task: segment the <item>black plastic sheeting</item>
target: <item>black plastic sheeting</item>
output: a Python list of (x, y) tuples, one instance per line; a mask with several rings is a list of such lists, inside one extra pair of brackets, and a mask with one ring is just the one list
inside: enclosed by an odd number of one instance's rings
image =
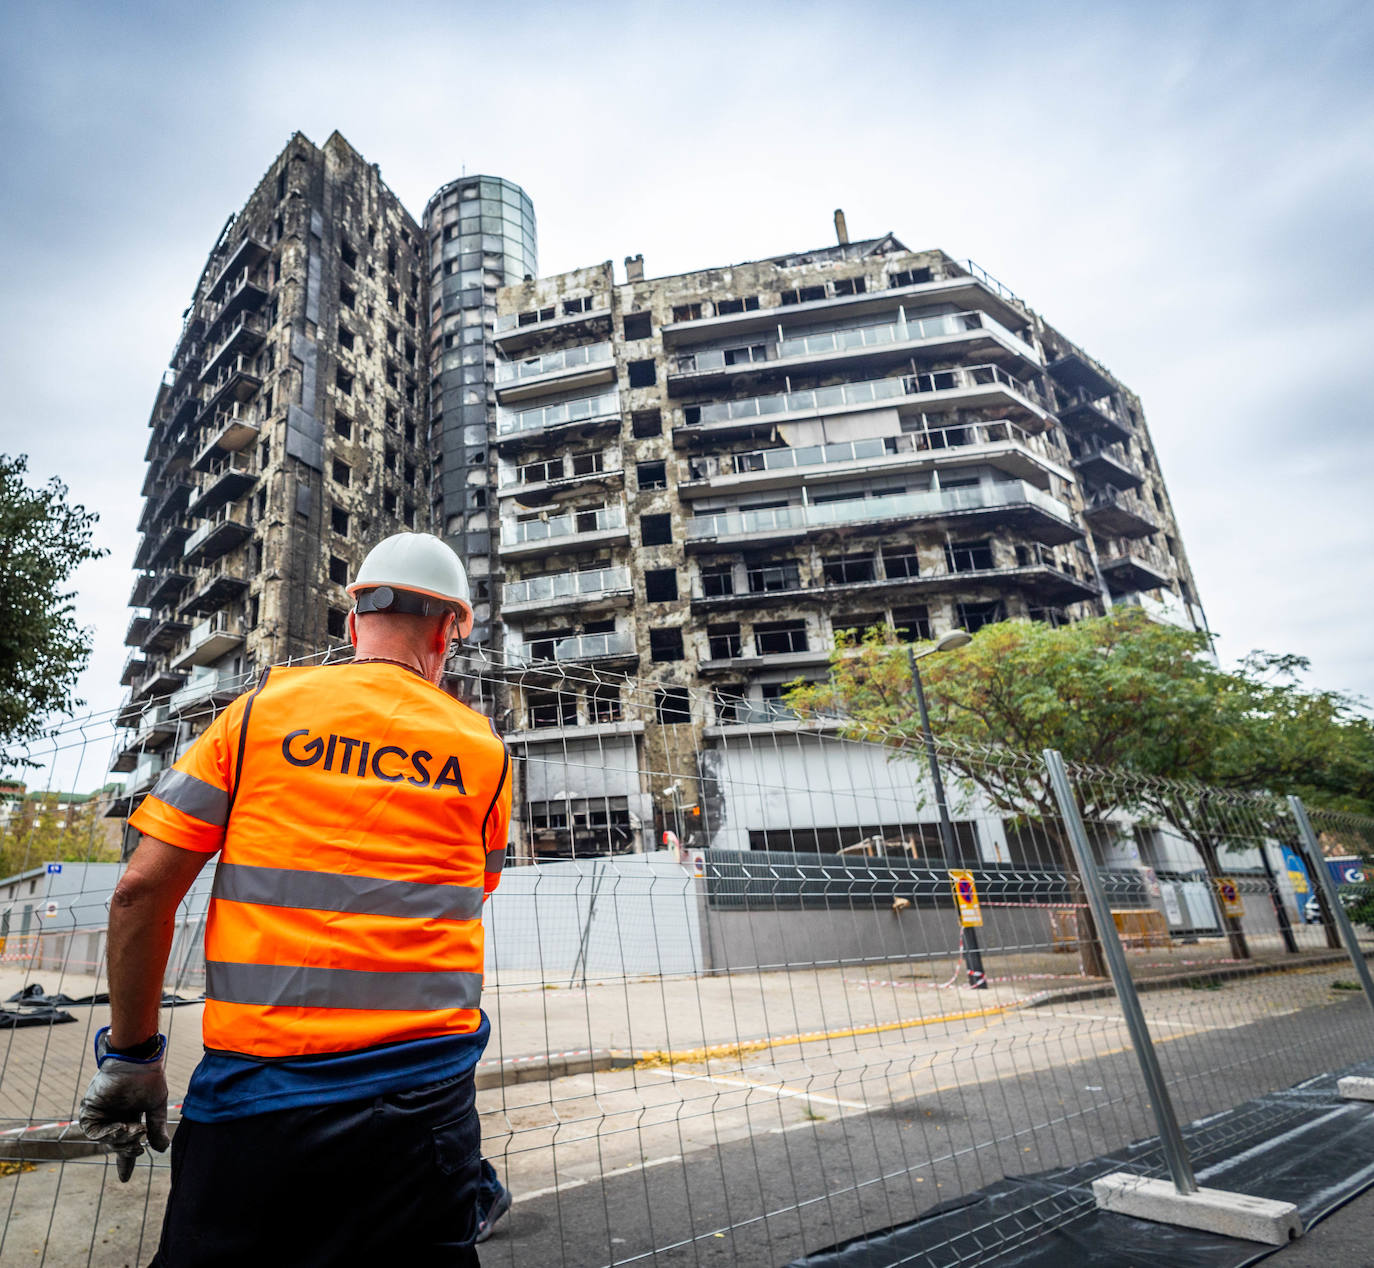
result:
[[(1116, 1170), (1160, 1175), (1158, 1141), (1144, 1141), (1073, 1167), (1003, 1180), (963, 1199), (939, 1205), (914, 1222), (875, 1231), (793, 1261), (786, 1268), (888, 1268), (900, 1264), (933, 1268), (975, 1263), (985, 1268), (1188, 1268), (1240, 1268), (1257, 1262), (1280, 1248), (1095, 1210), (1090, 1182)], [(1199, 1185), (1294, 1202), (1306, 1228), (1374, 1184), (1374, 1104), (1339, 1100), (1335, 1073), (1247, 1103), (1184, 1128)], [(1374, 1062), (1340, 1072), (1374, 1075)]]
[[(109, 999), (108, 993), (100, 993), (78, 997), (72, 997), (60, 992), (52, 995), (47, 994), (41, 984), (31, 983), (7, 999), (5, 1003), (17, 1003), (25, 1009), (43, 1008), (54, 1009), (60, 1007), (108, 1004)], [(202, 1003), (203, 997), (189, 998), (171, 994), (163, 994), (160, 1007), (174, 1007)]]
[(77, 1021), (73, 1014), (48, 1006), (30, 1007), (20, 1010), (0, 1009), (0, 1030), (42, 1025), (47, 1026)]

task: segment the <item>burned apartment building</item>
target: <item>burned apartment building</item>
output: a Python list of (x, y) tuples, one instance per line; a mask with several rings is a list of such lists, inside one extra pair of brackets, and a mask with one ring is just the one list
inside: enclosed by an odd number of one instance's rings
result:
[[(894, 237), (849, 243), (837, 215), (838, 245), (736, 266), (650, 279), (635, 256), (618, 283), (609, 263), (507, 288), (498, 298), (496, 420), (502, 616), (512, 689), (509, 737), (525, 757), (524, 828), (536, 855), (652, 847), (664, 828), (691, 827), (707, 802), (732, 740), (791, 726), (782, 698), (791, 680), (822, 676), (837, 635), (885, 625), (912, 641), (1013, 617), (1065, 623), (1134, 602), (1162, 620), (1203, 628), (1203, 615), (1138, 397), (983, 270), (935, 251), (912, 252)], [(760, 848), (773, 841), (761, 817), (717, 805), (697, 843)], [(850, 786), (850, 775), (802, 753), (771, 777), (795, 789)], [(844, 811), (813, 808), (835, 843), (844, 841)]]
[(129, 728), (113, 769), (126, 773), (125, 813), (208, 722), (215, 705), (235, 696), (258, 669), (344, 643), (349, 602), (344, 588), (368, 548), (387, 533), (431, 525), (425, 324), (429, 291), (423, 231), (371, 166), (337, 132), (320, 148), (296, 133), (219, 236), (194, 289), (149, 421), (144, 499), (122, 683), (129, 688), (118, 719)]

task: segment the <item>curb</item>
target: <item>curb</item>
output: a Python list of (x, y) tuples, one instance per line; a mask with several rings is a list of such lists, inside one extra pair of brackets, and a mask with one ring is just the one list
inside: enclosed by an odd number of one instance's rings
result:
[[(1295, 962), (1275, 962), (1207, 968), (1133, 980), (1137, 993), (1173, 988), (1201, 981), (1244, 978), (1291, 972), (1351, 962), (1349, 955), (1343, 952), (1329, 951)], [(1037, 1008), (1050, 1005), (1113, 996), (1116, 992), (1112, 983), (1108, 981), (1092, 985), (1045, 991), (1027, 999), (1020, 1006), (1027, 1008)], [(1374, 955), (1374, 951), (1367, 951), (1366, 960)]]

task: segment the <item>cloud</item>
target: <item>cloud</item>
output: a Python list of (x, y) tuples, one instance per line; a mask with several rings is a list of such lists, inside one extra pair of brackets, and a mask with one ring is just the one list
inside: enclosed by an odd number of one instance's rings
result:
[(295, 129), (321, 143), (336, 126), (372, 161), (418, 216), (433, 190), (465, 169), (510, 175), (534, 196), (546, 273), (643, 251), (651, 274), (756, 258), (829, 240), (831, 209), (843, 205), (855, 235), (893, 230), (909, 244), (973, 256), (1141, 393), (1205, 603), (1229, 657), (1259, 646), (1311, 655), (1317, 685), (1374, 693), (1365, 632), (1371, 625), (1370, 407), (1371, 253), (1374, 12), (1361, 5), (850, 4), (524, 5), (517, 10), (437, 3), (244, 3), (233, 8), (48, 4), (11, 12), (0, 64), (0, 111), (11, 139), (0, 219), (10, 249), (0, 322), (7, 389), (0, 407), (0, 448), (30, 451), (35, 474), (62, 473), (77, 499), (98, 510), (110, 561), (82, 569), (80, 613), (99, 633), (84, 693), (96, 705), (116, 703), (148, 410), (207, 249)]

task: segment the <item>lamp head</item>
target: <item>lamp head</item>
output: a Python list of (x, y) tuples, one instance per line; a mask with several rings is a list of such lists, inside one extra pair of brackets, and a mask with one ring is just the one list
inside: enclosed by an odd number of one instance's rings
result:
[(940, 637), (935, 644), (933, 650), (937, 652), (944, 652), (959, 649), (969, 644), (972, 640), (972, 635), (961, 629), (955, 629), (947, 632)]

